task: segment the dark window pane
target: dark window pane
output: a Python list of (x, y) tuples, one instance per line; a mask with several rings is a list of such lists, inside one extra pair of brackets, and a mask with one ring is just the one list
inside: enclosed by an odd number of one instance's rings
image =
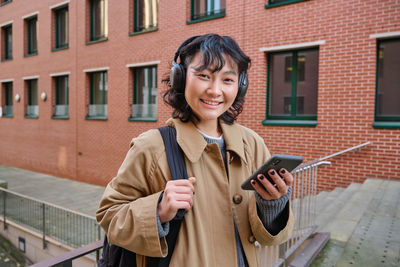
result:
[(6, 59), (12, 59), (12, 27), (11, 25), (3, 28), (3, 36), (4, 54), (3, 58)]
[(106, 36), (106, 1), (104, 0), (92, 0), (91, 12), (92, 20), (91, 19), (92, 34), (91, 39), (94, 40), (101, 38)]
[(62, 76), (56, 78), (56, 104), (59, 105), (68, 105), (68, 76)]
[(36, 53), (37, 51), (37, 19), (36, 17), (28, 20), (27, 19), (28, 35), (28, 54)]
[(7, 83), (3, 83), (3, 101), (2, 106), (3, 104), (3, 111), (2, 109), (3, 116), (12, 116), (13, 114), (13, 93), (12, 82), (5, 82)]
[(107, 72), (95, 72), (90, 74), (90, 96), (89, 113), (88, 111), (89, 116), (103, 116), (101, 117), (107, 116)]
[(157, 17), (158, 1), (156, 0), (136, 0), (135, 3), (135, 20), (134, 31), (136, 32), (157, 27)]
[(38, 105), (38, 91), (37, 80), (31, 80), (27, 83), (29, 84), (28, 89), (28, 104), (33, 106)]
[(105, 72), (98, 72), (92, 74), (92, 100), (91, 104), (107, 104), (107, 73)]
[(12, 90), (13, 92), (12, 82), (9, 82), (5, 84), (5, 90), (6, 94), (5, 99), (5, 104), (8, 105), (12, 105), (13, 103), (13, 94)]
[(400, 74), (400, 39), (395, 39), (397, 40), (383, 41), (379, 42), (378, 57), (378, 67), (377, 71), (378, 73), (377, 104), (377, 116), (400, 116)]
[(137, 68), (133, 70), (134, 78), (134, 92), (132, 110), (132, 117), (141, 118), (155, 118), (157, 115), (157, 74), (156, 67), (147, 67), (143, 68)]
[(298, 102), (296, 113), (298, 115), (309, 115), (313, 116), (317, 115), (317, 108), (318, 74), (318, 50), (309, 50), (298, 53), (297, 76), (297, 104)]
[(289, 61), (291, 61), (292, 56), (291, 53), (285, 53), (283, 54), (272, 54), (269, 58), (270, 62), (269, 63), (269, 114), (273, 116), (280, 115), (291, 115), (291, 110), (292, 86), (291, 82), (286, 82), (286, 76), (291, 76), (291, 70), (289, 75), (287, 72), (287, 65)]
[(59, 48), (64, 47), (68, 45), (68, 7), (66, 7), (56, 11), (56, 48)]
[(198, 19), (218, 14), (226, 12), (225, 11), (225, 0), (195, 0), (192, 9), (193, 14), (192, 15), (192, 19)]

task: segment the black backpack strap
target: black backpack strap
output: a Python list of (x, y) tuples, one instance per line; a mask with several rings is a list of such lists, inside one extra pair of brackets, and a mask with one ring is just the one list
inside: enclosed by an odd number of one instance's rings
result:
[[(182, 179), (188, 179), (186, 167), (184, 159), (184, 155), (182, 150), (179, 146), (176, 139), (176, 129), (169, 126), (166, 126), (158, 128), (161, 134), (163, 139), (167, 157), (168, 162), (173, 180)], [(166, 239), (168, 246), (168, 255), (164, 258), (149, 258), (147, 266), (151, 266), (168, 267), (174, 250), (175, 245), (182, 221), (186, 212), (185, 210), (179, 210), (177, 214), (174, 219), (169, 222), (170, 226), (168, 236), (167, 234)]]
[(186, 167), (184, 159), (184, 155), (182, 150), (178, 144), (176, 138), (176, 132), (175, 128), (169, 126), (159, 127), (158, 129), (161, 133), (166, 151), (167, 157), (168, 162), (172, 177), (173, 180), (182, 179), (188, 179)]
[[(166, 151), (168, 162), (173, 180), (182, 179), (187, 179), (188, 177), (182, 149), (179, 146), (176, 140), (176, 132), (175, 128), (167, 126), (159, 128), (159, 130), (163, 139)], [(120, 247), (108, 243), (107, 237), (105, 237), (104, 241), (102, 257), (97, 263), (97, 267), (117, 267), (136, 266), (136, 255), (135, 253)], [(179, 210), (174, 219), (170, 221), (170, 226), (168, 235), (166, 237), (166, 241), (168, 245), (168, 255), (164, 258), (156, 258), (148, 257), (146, 267), (168, 267), (172, 256), (182, 221), (186, 212), (185, 210)]]

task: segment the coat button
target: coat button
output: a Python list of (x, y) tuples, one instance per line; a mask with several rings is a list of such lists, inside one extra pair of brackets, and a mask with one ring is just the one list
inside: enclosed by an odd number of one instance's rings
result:
[(256, 239), (252, 234), (248, 239), (248, 240), (251, 244), (255, 243)]
[(233, 197), (233, 201), (235, 204), (239, 204), (241, 203), (243, 198), (242, 195), (238, 194), (235, 194)]

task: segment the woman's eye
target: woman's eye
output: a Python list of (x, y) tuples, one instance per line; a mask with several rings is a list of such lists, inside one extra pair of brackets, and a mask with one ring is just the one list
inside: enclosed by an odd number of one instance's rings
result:
[(202, 78), (208, 79), (208, 75), (200, 73), (198, 76)]
[(224, 79), (224, 81), (230, 83), (234, 82), (234, 80), (229, 78), (225, 78), (227, 79)]

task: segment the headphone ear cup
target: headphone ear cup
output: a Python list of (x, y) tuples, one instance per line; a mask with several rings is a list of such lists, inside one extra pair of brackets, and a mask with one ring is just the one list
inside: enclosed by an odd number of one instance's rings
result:
[(184, 67), (180, 64), (179, 64), (174, 61), (170, 73), (170, 79), (171, 87), (178, 91), (179, 91), (183, 90), (185, 81), (185, 74)]
[(241, 75), (240, 73), (238, 84), (239, 84), (238, 89), (238, 96), (243, 97), (244, 97), (247, 91), (248, 86), (248, 82), (247, 73), (242, 73)]

